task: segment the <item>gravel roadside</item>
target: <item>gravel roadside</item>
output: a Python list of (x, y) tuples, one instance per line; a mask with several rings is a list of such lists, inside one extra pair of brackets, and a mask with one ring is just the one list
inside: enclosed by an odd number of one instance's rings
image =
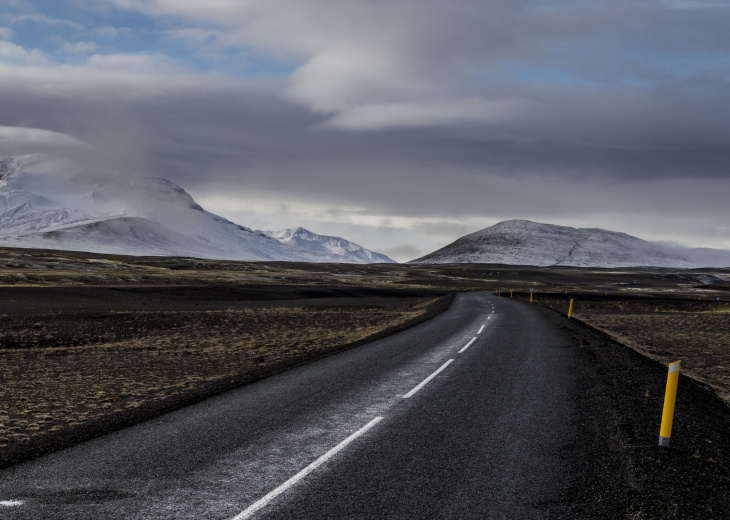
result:
[(680, 376), (675, 416), (670, 448), (659, 448), (658, 441), (667, 371), (665, 366), (644, 356), (575, 320), (570, 321), (555, 311), (540, 307), (540, 311), (557, 326), (573, 336), (581, 358), (574, 399), (581, 422), (578, 427), (582, 432), (577, 443), (567, 449), (565, 455), (575, 460), (583, 481), (576, 482), (571, 495), (565, 499), (570, 511), (566, 518), (690, 519), (730, 519), (730, 409), (711, 389), (685, 376)]

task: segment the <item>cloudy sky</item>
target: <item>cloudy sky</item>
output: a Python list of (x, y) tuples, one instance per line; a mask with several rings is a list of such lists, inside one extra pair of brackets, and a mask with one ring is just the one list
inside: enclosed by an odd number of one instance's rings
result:
[(730, 0), (3, 0), (0, 4), (0, 155), (52, 151), (87, 154), (102, 169), (166, 176), (184, 187), (207, 209), (249, 227), (268, 230), (302, 225), (316, 232), (341, 236), (404, 261), (441, 247), (464, 234), (510, 218), (620, 230), (651, 240), (730, 249)]

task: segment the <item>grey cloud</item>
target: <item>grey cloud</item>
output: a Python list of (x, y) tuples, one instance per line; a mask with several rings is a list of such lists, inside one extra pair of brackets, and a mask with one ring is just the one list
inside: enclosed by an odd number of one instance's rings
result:
[[(670, 221), (682, 236), (711, 236), (711, 222), (726, 219), (723, 198), (730, 189), (730, 90), (727, 83), (730, 71), (730, 11), (721, 9), (675, 9), (660, 1), (562, 2), (320, 2), (299, 0), (288, 2), (218, 2), (210, 10), (199, 2), (130, 2), (152, 14), (190, 21), (191, 28), (212, 27), (226, 45), (247, 45), (300, 64), (292, 78), (255, 82), (156, 70), (152, 50), (121, 74), (109, 58), (107, 72), (92, 67), (32, 69), (0, 66), (0, 125), (49, 129), (95, 144), (110, 165), (169, 177), (196, 194), (221, 194), (245, 202), (258, 193), (278, 194), (282, 203), (303, 199), (325, 211), (354, 218), (377, 215), (416, 219), (410, 230), (414, 249), (426, 238), (445, 243), (470, 230), (459, 220), (519, 218), (655, 232)], [(488, 108), (509, 102), (509, 109), (494, 117)]]
[(456, 222), (442, 221), (426, 221), (416, 223), (411, 226), (411, 231), (418, 235), (425, 235), (435, 237), (448, 237), (461, 236), (481, 229), (481, 227), (476, 227), (473, 225), (469, 225)]
[(3, 108), (2, 125), (43, 128), (75, 136), (127, 158), (144, 157), (154, 168), (191, 183), (225, 183), (246, 180), (251, 186), (348, 200), (367, 199), (370, 207), (392, 209), (396, 204), (418, 206), (421, 201), (449, 198), (448, 194), (432, 188), (446, 184), (451, 177), (528, 179), (534, 176), (549, 176), (557, 182), (576, 177), (604, 182), (675, 177), (726, 178), (730, 167), (730, 138), (723, 129), (730, 118), (720, 92), (689, 100), (684, 92), (657, 93), (656, 97), (627, 92), (601, 96), (561, 93), (530, 101), (530, 109), (498, 125), (475, 124), (424, 128), (397, 128), (373, 132), (348, 132), (319, 128), (326, 118), (280, 100), (281, 83), (261, 84), (253, 88), (209, 81), (191, 82), (147, 79), (142, 91), (133, 80), (106, 81), (93, 85), (94, 77), (80, 77), (78, 89), (72, 90), (73, 83), (58, 82), (54, 88), (38, 89), (24, 82), (52, 83), (52, 76), (13, 77), (11, 70), (1, 81)]
[(89, 145), (83, 141), (61, 133), (39, 129), (10, 126), (0, 126), (0, 155), (14, 155), (30, 153), (41, 153), (72, 154), (89, 149)]

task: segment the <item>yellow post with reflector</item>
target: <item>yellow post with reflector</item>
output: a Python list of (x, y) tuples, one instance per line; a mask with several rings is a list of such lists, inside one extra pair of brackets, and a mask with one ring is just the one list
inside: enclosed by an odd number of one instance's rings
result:
[(570, 303), (568, 313), (568, 318), (571, 318), (572, 313), (573, 309), (574, 301), (573, 299), (570, 299)]
[(674, 413), (680, 368), (681, 361), (677, 361), (669, 365), (663, 412), (659, 441), (659, 445), (667, 448), (670, 444), (670, 440)]
[(530, 303), (534, 302), (533, 301), (533, 294), (534, 293), (530, 292)]
[(511, 288), (510, 290), (510, 298), (514, 297), (513, 296), (513, 292)]

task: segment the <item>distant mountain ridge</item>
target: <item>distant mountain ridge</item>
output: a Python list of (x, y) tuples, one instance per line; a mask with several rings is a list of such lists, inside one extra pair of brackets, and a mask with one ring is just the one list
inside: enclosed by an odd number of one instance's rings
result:
[(409, 263), (491, 263), (521, 265), (550, 266), (556, 265), (590, 267), (669, 267), (678, 268), (723, 267), (730, 266), (730, 251), (710, 249), (675, 248), (652, 243), (627, 234), (595, 228), (578, 228), (538, 223), (526, 220), (508, 220), (482, 230), (469, 234), (434, 252), (414, 260)]
[(204, 209), (182, 188), (169, 180), (158, 177), (129, 177), (90, 170), (72, 161), (56, 156), (41, 154), (0, 158), (0, 246), (70, 250), (117, 254), (153, 256), (183, 256), (212, 259), (355, 263), (368, 262), (368, 252), (375, 261), (382, 261), (377, 254), (337, 237), (326, 237), (334, 242), (338, 240), (352, 247), (330, 248), (297, 247), (297, 243), (285, 244), (267, 235), (229, 221)]
[(304, 250), (326, 254), (333, 254), (349, 258), (353, 263), (397, 263), (385, 255), (374, 252), (340, 237), (321, 235), (312, 232), (301, 227), (294, 229), (287, 229), (275, 232), (269, 231), (260, 232), (277, 240), (285, 245)]

